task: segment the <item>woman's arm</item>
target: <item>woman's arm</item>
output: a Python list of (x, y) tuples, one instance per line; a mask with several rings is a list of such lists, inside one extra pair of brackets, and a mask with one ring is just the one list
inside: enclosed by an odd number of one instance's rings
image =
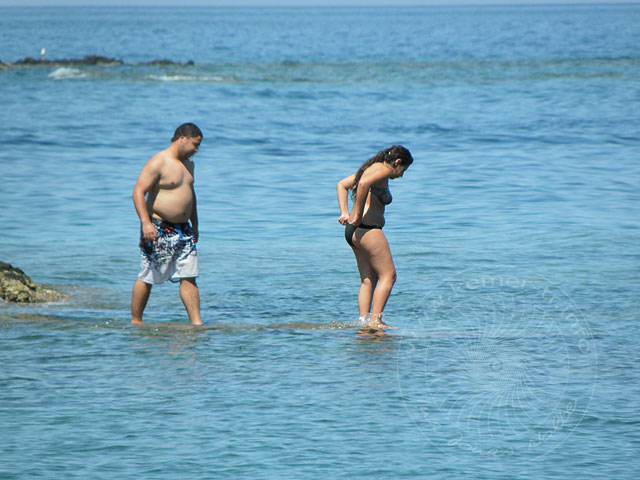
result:
[(355, 180), (355, 173), (341, 180), (337, 184), (337, 197), (341, 215), (338, 221), (344, 225), (349, 217), (348, 202), (348, 191), (353, 187)]
[(358, 184), (356, 196), (352, 210), (348, 222), (356, 226), (360, 224), (362, 220), (363, 212), (367, 196), (372, 185), (376, 183), (389, 178), (391, 174), (391, 170), (383, 163), (376, 163), (365, 170)]

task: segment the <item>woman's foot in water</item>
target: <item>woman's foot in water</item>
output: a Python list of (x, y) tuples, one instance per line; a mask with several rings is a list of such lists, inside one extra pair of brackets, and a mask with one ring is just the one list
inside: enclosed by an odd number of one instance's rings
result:
[(398, 328), (389, 325), (382, 321), (382, 314), (378, 314), (376, 315), (372, 315), (369, 323), (369, 327), (373, 330), (394, 329)]

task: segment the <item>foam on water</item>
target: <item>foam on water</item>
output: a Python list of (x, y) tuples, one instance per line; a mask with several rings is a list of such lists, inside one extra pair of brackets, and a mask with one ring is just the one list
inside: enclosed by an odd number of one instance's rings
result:
[[(278, 83), (282, 82), (330, 84), (371, 82), (382, 83), (407, 79), (416, 84), (439, 84), (443, 82), (502, 83), (508, 81), (519, 81), (551, 79), (576, 79), (626, 77), (631, 69), (639, 68), (640, 58), (592, 58), (579, 60), (542, 60), (510, 61), (496, 60), (415, 62), (369, 61), (325, 63), (304, 61), (289, 63), (260, 63), (238, 62), (201, 63), (188, 66), (172, 65), (154, 65), (127, 63), (121, 65), (105, 66), (81, 65), (59, 67), (47, 75), (53, 79), (66, 79), (83, 78), (99, 80), (114, 80), (217, 83), (222, 82), (259, 82)], [(38, 70), (46, 67), (40, 66), (15, 66), (14, 70)]]
[(59, 67), (48, 75), (50, 78), (58, 80), (63, 79), (80, 79), (89, 78), (89, 73), (78, 68), (66, 67)]
[(159, 75), (149, 75), (147, 78), (154, 81), (167, 82), (192, 82), (215, 83), (221, 83), (230, 82), (231, 80), (222, 77), (216, 76), (188, 75), (181, 74), (163, 74)]

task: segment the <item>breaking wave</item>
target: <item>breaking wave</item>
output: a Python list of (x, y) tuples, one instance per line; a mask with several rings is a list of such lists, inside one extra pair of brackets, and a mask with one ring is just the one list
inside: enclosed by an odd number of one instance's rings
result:
[(48, 75), (49, 78), (56, 79), (67, 79), (86, 78), (90, 75), (86, 72), (84, 72), (77, 68), (64, 67), (60, 67), (55, 70)]
[(46, 68), (54, 68), (47, 76), (55, 80), (70, 79), (90, 79), (151, 82), (239, 83), (322, 83), (326, 84), (411, 82), (419, 84), (495, 82), (564, 78), (623, 77), (640, 67), (640, 58), (598, 58), (574, 60), (558, 60), (540, 59), (513, 61), (495, 60), (469, 61), (395, 62), (391, 61), (311, 62), (292, 61), (274, 62), (200, 63), (165, 60), (126, 63), (121, 60), (104, 57), (89, 56), (81, 59), (41, 60), (26, 59), (12, 64), (4, 64), (4, 71), (27, 69), (36, 72)]

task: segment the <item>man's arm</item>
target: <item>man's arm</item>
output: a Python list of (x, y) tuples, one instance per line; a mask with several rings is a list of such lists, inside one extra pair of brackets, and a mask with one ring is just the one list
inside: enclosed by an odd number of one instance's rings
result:
[(133, 191), (132, 197), (135, 208), (141, 222), (143, 238), (148, 241), (154, 241), (157, 237), (157, 233), (151, 222), (151, 214), (148, 210), (145, 198), (145, 196), (153, 187), (158, 181), (160, 177), (160, 160), (157, 156), (153, 156), (146, 164), (143, 168), (139, 176)]
[(195, 242), (197, 242), (199, 237), (198, 223), (197, 202), (195, 190), (192, 185), (193, 202), (192, 207), (192, 211), (190, 219)]
[(195, 163), (190, 159), (186, 161), (185, 160), (184, 164), (187, 169), (192, 176), (193, 182), (191, 186), (192, 194), (192, 207), (191, 214), (189, 220), (190, 220), (194, 237), (194, 241), (197, 242), (199, 237), (198, 220), (197, 205), (197, 201), (195, 189), (194, 185), (195, 181)]

